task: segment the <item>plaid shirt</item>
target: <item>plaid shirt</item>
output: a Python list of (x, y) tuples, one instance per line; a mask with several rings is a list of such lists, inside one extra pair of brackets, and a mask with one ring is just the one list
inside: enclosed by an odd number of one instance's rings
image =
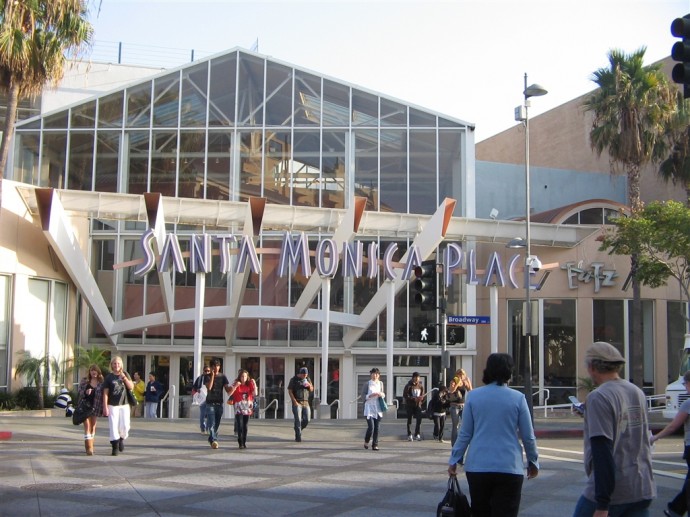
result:
[(85, 378), (81, 380), (78, 389), (78, 401), (85, 397), (90, 400), (95, 411), (95, 415), (99, 417), (103, 415), (103, 402), (102, 385), (100, 382), (88, 397), (85, 394), (86, 388), (90, 386), (88, 379)]

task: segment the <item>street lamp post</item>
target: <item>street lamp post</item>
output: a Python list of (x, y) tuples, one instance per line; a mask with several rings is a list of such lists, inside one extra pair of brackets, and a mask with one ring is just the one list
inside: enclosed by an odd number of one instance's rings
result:
[(546, 89), (537, 84), (528, 85), (526, 72), (524, 77), (524, 103), (522, 107), (516, 108), (516, 120), (524, 122), (525, 131), (525, 161), (526, 213), (525, 219), (526, 225), (526, 232), (524, 246), (526, 251), (525, 260), (525, 322), (524, 329), (526, 350), (523, 368), (524, 385), (525, 395), (530, 414), (533, 418), (532, 368), (532, 317), (531, 294), (531, 273), (535, 257), (531, 256), (530, 203), (529, 138), (529, 121), (528, 110), (530, 106), (529, 97), (542, 96), (548, 93)]

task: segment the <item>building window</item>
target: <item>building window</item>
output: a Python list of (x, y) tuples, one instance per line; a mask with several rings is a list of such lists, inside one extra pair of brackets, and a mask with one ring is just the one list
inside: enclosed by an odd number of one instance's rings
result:
[(568, 403), (568, 396), (576, 394), (577, 388), (576, 372), (577, 368), (576, 349), (576, 305), (574, 299), (558, 300), (544, 300), (543, 304), (544, 320), (543, 332), (544, 354), (543, 360), (544, 368), (544, 386), (548, 391), (549, 395), (548, 404), (559, 404)]
[(667, 326), (667, 336), (668, 384), (674, 381), (678, 378), (680, 367), (681, 355), (683, 355), (684, 340), (684, 336), (686, 332), (686, 319), (688, 312), (687, 303), (669, 301), (667, 304), (666, 314)]
[(11, 291), (10, 292), (11, 278), (5, 275), (0, 275), (0, 390), (6, 392), (8, 385), (8, 372), (9, 368), (8, 359), (8, 349), (10, 325)]
[[(25, 339), (25, 350), (31, 353), (32, 357), (38, 358), (49, 356), (56, 359), (59, 364), (65, 359), (65, 353), (68, 290), (66, 284), (56, 281), (34, 278), (30, 278), (28, 282), (29, 289), (27, 298), (22, 304), (22, 311), (24, 316), (30, 318), (31, 324), (24, 326), (23, 331)], [(51, 382), (55, 381), (52, 376), (48, 376)]]

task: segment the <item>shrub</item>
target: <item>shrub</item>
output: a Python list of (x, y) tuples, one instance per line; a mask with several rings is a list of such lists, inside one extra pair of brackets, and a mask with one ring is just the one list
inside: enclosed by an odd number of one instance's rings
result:
[(16, 402), (14, 394), (5, 392), (0, 392), (0, 410), (13, 410), (16, 406)]
[(16, 405), (17, 408), (30, 409), (30, 410), (39, 409), (39, 401), (38, 392), (37, 388), (33, 387), (23, 387), (17, 391), (15, 395)]

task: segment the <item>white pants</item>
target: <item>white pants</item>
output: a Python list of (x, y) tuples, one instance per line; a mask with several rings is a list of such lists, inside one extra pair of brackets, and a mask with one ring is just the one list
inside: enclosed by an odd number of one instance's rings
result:
[(113, 406), (108, 405), (109, 414), (108, 418), (110, 431), (110, 441), (115, 441), (121, 439), (119, 438), (127, 439), (130, 426), (130, 406), (126, 403), (125, 405)]

